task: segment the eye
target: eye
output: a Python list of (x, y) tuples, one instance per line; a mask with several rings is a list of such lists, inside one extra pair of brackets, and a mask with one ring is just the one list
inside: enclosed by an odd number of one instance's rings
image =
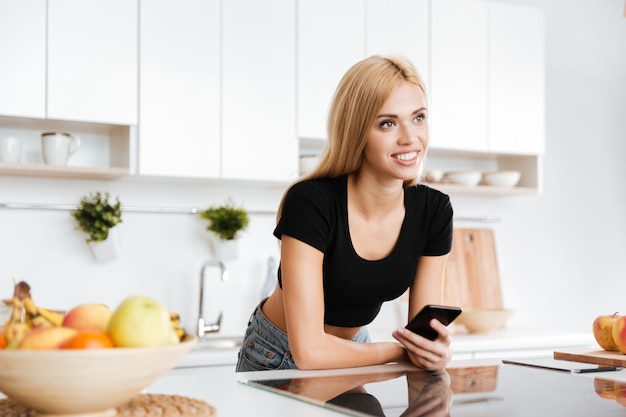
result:
[(379, 126), (384, 129), (393, 127), (394, 125), (395, 127), (395, 121), (394, 121), (390, 119), (389, 120), (385, 120), (380, 123)]
[(414, 121), (417, 123), (421, 123), (425, 121), (426, 119), (427, 118), (425, 113), (420, 113), (415, 116)]

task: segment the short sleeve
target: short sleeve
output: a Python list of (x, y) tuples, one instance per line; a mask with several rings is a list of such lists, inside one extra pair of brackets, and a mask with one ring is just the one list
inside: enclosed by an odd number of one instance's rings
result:
[(314, 247), (322, 252), (326, 252), (333, 232), (334, 214), (328, 192), (325, 188), (314, 180), (294, 184), (287, 192), (284, 199), (281, 216), (274, 231), (274, 236), (281, 240), (282, 235), (287, 235)]
[(450, 252), (452, 247), (453, 225), (453, 209), (449, 197), (443, 193), (437, 192), (437, 198), (433, 198), (430, 207), (429, 213), (431, 213), (428, 230), (428, 235), (423, 254), (425, 256), (437, 256), (444, 255)]

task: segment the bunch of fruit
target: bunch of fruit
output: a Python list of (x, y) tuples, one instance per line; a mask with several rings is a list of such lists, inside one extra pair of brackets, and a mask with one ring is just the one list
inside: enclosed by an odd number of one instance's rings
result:
[(62, 314), (36, 306), (32, 299), (29, 285), (22, 281), (15, 285), (10, 319), (4, 325), (0, 337), (0, 348), (27, 349), (83, 349), (125, 347), (151, 347), (177, 344), (188, 335), (181, 325), (179, 314), (168, 311), (156, 301), (148, 297), (140, 296), (132, 296), (127, 298), (113, 311), (103, 304), (81, 304)]
[(626, 316), (619, 315), (617, 312), (612, 315), (602, 315), (595, 318), (593, 322), (592, 329), (594, 337), (602, 349), (609, 351), (617, 351), (626, 354)]

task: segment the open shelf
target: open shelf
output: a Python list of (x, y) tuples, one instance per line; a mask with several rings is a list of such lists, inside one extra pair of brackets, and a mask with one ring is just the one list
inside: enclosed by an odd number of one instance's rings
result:
[(129, 168), (101, 167), (86, 167), (64, 166), (59, 166), (40, 164), (8, 164), (0, 163), (0, 175), (11, 176), (24, 176), (52, 178), (88, 179), (111, 180), (127, 176), (129, 175)]

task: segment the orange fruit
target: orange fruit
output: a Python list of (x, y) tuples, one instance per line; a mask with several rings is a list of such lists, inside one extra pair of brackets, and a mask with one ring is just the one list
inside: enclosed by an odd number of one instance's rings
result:
[(113, 348), (114, 345), (112, 340), (107, 333), (95, 330), (85, 330), (79, 332), (62, 347), (65, 349), (94, 349)]
[(5, 340), (3, 332), (0, 332), (0, 349), (4, 349), (6, 346), (6, 340)]

